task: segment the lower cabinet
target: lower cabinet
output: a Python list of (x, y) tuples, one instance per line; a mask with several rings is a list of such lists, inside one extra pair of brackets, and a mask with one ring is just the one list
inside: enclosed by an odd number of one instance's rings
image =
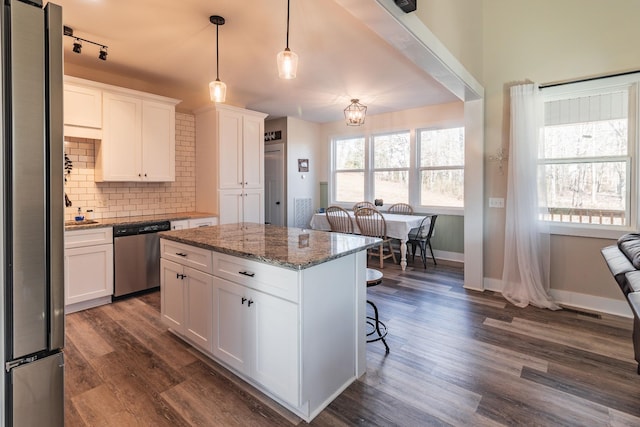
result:
[(213, 355), (233, 368), (245, 374), (261, 384), (287, 402), (295, 406), (299, 405), (299, 356), (298, 305), (289, 301), (214, 276)]
[(64, 261), (65, 311), (69, 313), (80, 310), (93, 307), (111, 302), (111, 297), (113, 293), (113, 255), (112, 228), (98, 228), (65, 232), (65, 244)]
[(212, 332), (213, 280), (213, 276), (197, 270), (165, 259), (161, 259), (161, 281), (163, 289), (161, 295), (161, 310), (163, 322), (175, 331), (183, 335), (200, 348), (211, 353)]

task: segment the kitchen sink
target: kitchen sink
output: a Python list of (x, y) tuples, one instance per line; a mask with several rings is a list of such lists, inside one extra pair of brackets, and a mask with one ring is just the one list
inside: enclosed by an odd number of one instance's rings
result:
[(87, 220), (77, 221), (73, 220), (65, 221), (65, 226), (81, 225), (85, 225), (96, 224), (99, 222), (97, 220), (85, 219)]

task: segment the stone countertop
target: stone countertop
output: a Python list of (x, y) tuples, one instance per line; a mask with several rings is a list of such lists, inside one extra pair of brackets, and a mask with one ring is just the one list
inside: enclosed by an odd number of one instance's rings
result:
[(160, 232), (158, 236), (162, 238), (205, 249), (254, 260), (289, 269), (300, 270), (316, 265), (372, 247), (380, 243), (380, 239), (362, 236), (311, 230), (250, 223), (237, 223), (182, 230)]
[(218, 216), (216, 214), (201, 212), (186, 212), (183, 213), (157, 214), (153, 215), (135, 216), (115, 218), (107, 218), (94, 220), (80, 221), (82, 222), (68, 221), (65, 222), (65, 231), (70, 231), (84, 229), (111, 227), (118, 225), (124, 225), (143, 224), (148, 222), (165, 221), (173, 221), (193, 219)]

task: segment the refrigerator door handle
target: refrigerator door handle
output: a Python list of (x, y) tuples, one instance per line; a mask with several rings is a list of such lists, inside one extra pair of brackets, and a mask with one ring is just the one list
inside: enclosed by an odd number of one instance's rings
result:
[(49, 263), (48, 270), (48, 279), (50, 302), (49, 351), (64, 347), (64, 221), (63, 160), (64, 156), (63, 135), (63, 40), (62, 7), (49, 2), (44, 9), (45, 13), (45, 39), (47, 56), (45, 63), (47, 79), (45, 86), (45, 101), (48, 171), (47, 203), (48, 207), (47, 229), (47, 241)]

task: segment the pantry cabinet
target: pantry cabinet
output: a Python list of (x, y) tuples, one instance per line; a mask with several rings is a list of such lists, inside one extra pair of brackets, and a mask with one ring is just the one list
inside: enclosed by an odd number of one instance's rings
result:
[(220, 224), (240, 222), (264, 222), (264, 120), (266, 114), (230, 106), (218, 104), (196, 111), (196, 210), (218, 212)]

